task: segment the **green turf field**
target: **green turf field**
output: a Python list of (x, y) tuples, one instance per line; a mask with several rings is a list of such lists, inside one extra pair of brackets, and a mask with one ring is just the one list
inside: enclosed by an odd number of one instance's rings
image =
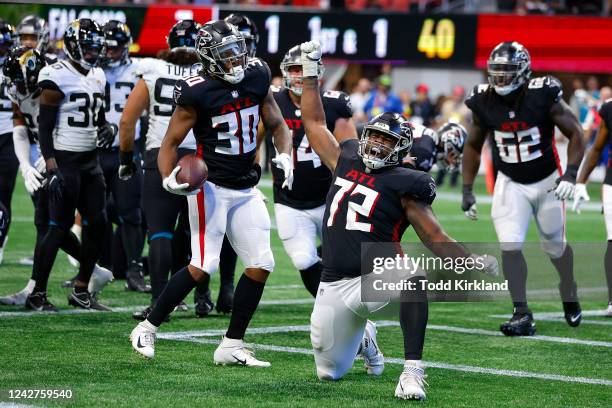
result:
[[(389, 361), (381, 378), (368, 378), (359, 360), (344, 379), (335, 383), (323, 383), (316, 379), (307, 326), (312, 305), (274, 230), (272, 241), (277, 267), (268, 282), (262, 303), (250, 327), (256, 331), (246, 336), (261, 358), (272, 362), (271, 369), (251, 369), (213, 366), (212, 354), (229, 317), (215, 315), (205, 319), (196, 319), (192, 311), (174, 314), (171, 322), (161, 328), (154, 360), (148, 361), (133, 353), (127, 337), (135, 324), (130, 313), (149, 302), (146, 295), (124, 292), (122, 282), (114, 282), (102, 293), (103, 302), (119, 310), (111, 313), (70, 313), (66, 299), (68, 292), (59, 283), (75, 274), (64, 255), (59, 255), (49, 285), (50, 300), (63, 309), (61, 314), (32, 316), (15, 307), (3, 307), (0, 313), (0, 401), (7, 401), (7, 389), (71, 389), (73, 400), (22, 400), (18, 403), (39, 406), (137, 407), (224, 406), (300, 406), (304, 407), (339, 406), (379, 407), (412, 403), (393, 398), (403, 358), (401, 331), (396, 319), (379, 315), (379, 344)], [(559, 301), (553, 295), (551, 300), (532, 303), (533, 312), (545, 314), (536, 317), (539, 339), (505, 338), (497, 331), (502, 318), (492, 316), (511, 313), (510, 303), (431, 303), (424, 358), (428, 364), (428, 407), (612, 407), (612, 320), (597, 315), (585, 316), (581, 327), (573, 329), (556, 316), (562, 309)], [(9, 294), (21, 289), (29, 277), (30, 268), (17, 265), (18, 259), (32, 254), (34, 234), (32, 206), (19, 180), (13, 204), (14, 221), (0, 274), (0, 295)], [(458, 240), (469, 242), (495, 242), (495, 235), (487, 204), (480, 204), (481, 221), (470, 222), (459, 212), (459, 204), (448, 198), (436, 201), (434, 209), (447, 231)], [(571, 241), (601, 242), (605, 240), (603, 217), (595, 208), (580, 215), (568, 214), (568, 237)], [(578, 285), (592, 290), (582, 306), (585, 311), (601, 310), (606, 306), (602, 260), (593, 255), (588, 277), (577, 276)], [(542, 283), (545, 278), (534, 267), (530, 272), (530, 281)], [(590, 192), (593, 202), (599, 199), (599, 187), (593, 186)], [(532, 225), (528, 240), (537, 241), (536, 232)], [(414, 233), (408, 232), (404, 240), (415, 240)], [(261, 187), (265, 194), (271, 196), (270, 187)]]

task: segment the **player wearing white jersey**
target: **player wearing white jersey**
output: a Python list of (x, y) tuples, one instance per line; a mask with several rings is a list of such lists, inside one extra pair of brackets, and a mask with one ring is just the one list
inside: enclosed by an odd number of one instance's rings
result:
[[(174, 85), (181, 77), (196, 74), (200, 65), (194, 65), (198, 60), (194, 49), (195, 39), (199, 26), (192, 20), (181, 20), (173, 26), (168, 37), (169, 49), (164, 59), (153, 59), (149, 58), (141, 60), (139, 70), (141, 75), (124, 108), (120, 122), (120, 148), (121, 164), (119, 170), (119, 177), (126, 180), (132, 178), (138, 170), (134, 158), (134, 142), (137, 122), (144, 111), (148, 110), (149, 124), (145, 141), (144, 166), (143, 207), (147, 222), (149, 249), (149, 270), (151, 279), (152, 295), (151, 305), (155, 303), (167, 283), (168, 275), (173, 265), (173, 257), (179, 257), (172, 252), (173, 240), (184, 238), (182, 229), (175, 237), (175, 227), (179, 214), (187, 205), (185, 197), (172, 194), (163, 189), (161, 176), (157, 167), (157, 156), (172, 114), (175, 108), (173, 99)], [(180, 147), (179, 155), (193, 154), (196, 149), (195, 139), (191, 131)], [(135, 319), (144, 321), (150, 310), (149, 306), (144, 311), (133, 314)], [(181, 259), (184, 267), (188, 262), (188, 257), (186, 253)], [(190, 247), (187, 242), (184, 247)]]
[[(11, 102), (8, 96), (2, 73), (0, 73), (0, 264), (2, 261), (5, 244), (10, 225), (11, 217), (11, 200), (17, 174), (18, 162), (15, 156), (11, 134), (12, 134), (12, 113)], [(15, 32), (13, 26), (0, 19), (0, 66), (3, 64), (10, 48), (13, 45)]]
[(102, 30), (95, 21), (83, 18), (70, 22), (64, 34), (64, 46), (68, 59), (43, 68), (39, 73), (38, 84), (42, 89), (40, 98), (39, 131), (40, 148), (46, 163), (46, 188), (49, 195), (49, 228), (41, 242), (39, 250), (35, 255), (36, 285), (26, 304), (35, 310), (53, 309), (46, 297), (47, 282), (58, 250), (73, 224), (75, 208), (79, 210), (83, 220), (83, 238), (79, 270), (69, 302), (73, 306), (88, 309), (108, 310), (105, 306), (99, 304), (87, 289), (95, 263), (98, 257), (106, 222), (105, 201), (105, 186), (96, 151), (99, 133), (107, 137), (108, 133), (97, 131), (105, 124), (103, 103), (106, 79), (103, 71), (96, 67), (104, 49), (104, 38)]
[[(142, 292), (150, 292), (150, 287), (146, 285), (143, 276), (141, 257), (144, 244), (144, 235), (142, 229), (142, 214), (141, 205), (143, 177), (139, 159), (135, 160), (136, 170), (133, 177), (128, 180), (122, 180), (118, 178), (119, 158), (119, 144), (118, 125), (127, 100), (140, 77), (140, 59), (129, 58), (129, 48), (132, 43), (132, 36), (127, 25), (116, 20), (110, 20), (103, 27), (106, 45), (106, 54), (102, 60), (101, 65), (106, 75), (105, 114), (107, 122), (111, 124), (115, 137), (109, 141), (110, 145), (99, 149), (98, 153), (106, 184), (109, 220), (117, 226), (118, 231), (112, 234), (112, 223), (108, 223), (109, 235), (114, 242), (107, 242), (105, 246), (109, 252), (107, 262), (111, 264), (115, 276), (127, 277), (126, 289)], [(135, 140), (140, 139), (140, 122), (137, 121), (135, 129)], [(137, 150), (136, 155), (141, 156)]]

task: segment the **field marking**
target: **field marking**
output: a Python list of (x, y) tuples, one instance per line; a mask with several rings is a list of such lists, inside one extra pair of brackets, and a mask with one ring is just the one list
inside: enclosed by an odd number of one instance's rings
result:
[[(546, 380), (597, 385), (612, 386), (612, 381), (603, 379), (559, 375), (524, 371), (489, 368), (476, 366), (462, 365), (440, 362), (424, 361), (423, 364), (426, 367), (465, 372), (503, 376), (523, 378), (532, 378)], [(283, 346), (254, 343), (247, 344), (256, 349), (270, 351), (306, 355), (314, 355), (311, 349)], [(182, 338), (175, 340), (204, 344), (210, 344), (215, 345), (219, 344), (219, 340), (195, 338)], [(406, 360), (397, 358), (385, 358), (385, 362), (399, 365), (403, 365)]]
[[(562, 312), (546, 312), (544, 313), (534, 313), (533, 315), (535, 320), (558, 322), (562, 322), (565, 323), (565, 319)], [(587, 319), (582, 319), (580, 324), (589, 324), (607, 326), (612, 326), (612, 321), (597, 320)], [(586, 310), (582, 312), (582, 316), (591, 317), (606, 316), (606, 310)], [(497, 318), (508, 318), (512, 316), (503, 314), (495, 314), (488, 317)]]
[(4, 402), (0, 401), (0, 408), (39, 408), (42, 406), (29, 405), (16, 403), (10, 402)]
[[(612, 348), (612, 342), (591, 340), (587, 340), (564, 337), (537, 335), (531, 336), (517, 337), (517, 339), (576, 345), (584, 345), (592, 347), (601, 347)], [(505, 337), (501, 332), (490, 330), (441, 325), (435, 325), (429, 324), (426, 329), (430, 330), (466, 334), (472, 334), (499, 337)], [(189, 331), (178, 332), (158, 333), (158, 338), (176, 340), (191, 338), (222, 336), (226, 330), (219, 329), (217, 330)], [(248, 334), (266, 334), (277, 333), (300, 332), (310, 332), (310, 325), (299, 325), (297, 326), (278, 326), (255, 328), (248, 328)], [(386, 327), (399, 327), (400, 323), (396, 321), (381, 320), (376, 322), (377, 328)]]

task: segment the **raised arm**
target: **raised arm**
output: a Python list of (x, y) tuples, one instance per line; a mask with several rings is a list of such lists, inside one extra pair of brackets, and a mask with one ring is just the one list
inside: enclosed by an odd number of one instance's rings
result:
[(332, 133), (327, 129), (324, 110), (321, 99), (317, 74), (318, 70), (317, 65), (321, 57), (321, 52), (320, 45), (316, 42), (306, 42), (301, 45), (302, 55), (301, 57), (303, 69), (303, 92), (301, 98), (301, 109), (305, 132), (310, 145), (321, 159), (325, 166), (334, 172), (340, 153), (340, 149), (339, 144)]

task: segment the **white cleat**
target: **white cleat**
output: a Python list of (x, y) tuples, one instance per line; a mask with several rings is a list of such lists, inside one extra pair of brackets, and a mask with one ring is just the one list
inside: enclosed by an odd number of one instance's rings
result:
[(130, 339), (132, 346), (134, 350), (145, 357), (150, 359), (154, 358), (155, 350), (155, 343), (156, 333), (146, 326), (150, 325), (146, 320), (138, 324), (132, 331), (130, 335)]
[(412, 365), (405, 365), (397, 386), (395, 392), (395, 396), (401, 399), (410, 400), (425, 400), (426, 398), (424, 387), (427, 383), (425, 380), (426, 376), (423, 368)]
[(114, 277), (111, 271), (105, 268), (101, 267), (96, 264), (94, 267), (88, 286), (88, 291), (92, 294), (96, 294), (100, 292), (106, 285), (114, 280)]
[(612, 301), (608, 303), (608, 306), (605, 315), (607, 317), (612, 317)]
[(226, 338), (224, 337), (220, 344), (214, 353), (214, 361), (215, 365), (238, 365), (250, 367), (270, 367), (270, 363), (265, 361), (261, 361), (255, 358), (253, 351), (246, 348), (246, 346), (242, 339), (239, 340)]
[(364, 365), (369, 375), (374, 375), (378, 376), (382, 374), (384, 370), (384, 357), (378, 346), (376, 339), (377, 332), (375, 324), (371, 321), (367, 320), (364, 335), (362, 339), (359, 353), (362, 357), (364, 361)]
[(31, 294), (31, 289), (25, 288), (22, 290), (14, 294), (4, 297), (0, 297), (0, 304), (4, 305), (15, 306), (24, 306), (26, 302), (27, 297)]

